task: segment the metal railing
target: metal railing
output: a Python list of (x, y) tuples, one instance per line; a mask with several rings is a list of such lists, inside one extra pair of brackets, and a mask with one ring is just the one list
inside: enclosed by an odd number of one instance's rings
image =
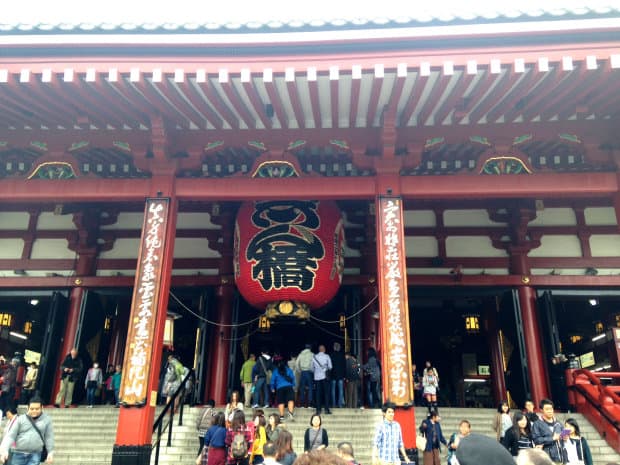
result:
[[(177, 408), (179, 415), (178, 427), (183, 425), (183, 411), (186, 394), (186, 386), (189, 379), (193, 377), (194, 372), (191, 368), (188, 373), (172, 396), (170, 400), (166, 405), (155, 421), (153, 427), (153, 434), (155, 437), (153, 444), (155, 453), (155, 459), (154, 464), (159, 465), (160, 444), (163, 435), (167, 428), (167, 439), (166, 446), (169, 447), (172, 445), (172, 435), (174, 418)], [(166, 423), (165, 421), (167, 414), (170, 417)], [(176, 400), (179, 399), (178, 406)]]
[(577, 411), (585, 416), (613, 449), (620, 453), (620, 385), (606, 385), (601, 382), (602, 377), (615, 383), (620, 382), (620, 372), (593, 372), (583, 369), (569, 369), (566, 374), (566, 378), (569, 389), (569, 402)]

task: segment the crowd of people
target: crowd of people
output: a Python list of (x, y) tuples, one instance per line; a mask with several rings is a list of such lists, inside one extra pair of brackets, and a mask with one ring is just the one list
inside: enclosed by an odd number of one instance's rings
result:
[(277, 354), (273, 356), (263, 349), (259, 355), (250, 354), (241, 367), (239, 377), (243, 390), (243, 401), (246, 408), (277, 406), (281, 417), (293, 420), (295, 406), (316, 409), (317, 414), (331, 414), (331, 408), (356, 408), (365, 406), (361, 394), (363, 380), (365, 383), (366, 405), (373, 408), (379, 408), (381, 400), (381, 366), (374, 348), (368, 349), (365, 363), (361, 363), (353, 353), (344, 353), (340, 343), (335, 342), (329, 354), (325, 345), (319, 345), (315, 354), (311, 344), (307, 344), (301, 352), (287, 359)]

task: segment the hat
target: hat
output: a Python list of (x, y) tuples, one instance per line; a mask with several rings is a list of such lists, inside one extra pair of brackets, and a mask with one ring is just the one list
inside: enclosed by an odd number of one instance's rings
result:
[(456, 457), (461, 465), (515, 465), (515, 460), (505, 447), (490, 437), (475, 433), (472, 433), (461, 440), (456, 450)]

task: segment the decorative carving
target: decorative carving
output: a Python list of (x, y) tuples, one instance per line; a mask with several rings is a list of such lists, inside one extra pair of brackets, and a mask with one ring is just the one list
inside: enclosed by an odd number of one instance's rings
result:
[(520, 158), (512, 156), (497, 156), (486, 159), (480, 171), (480, 174), (495, 175), (531, 174), (532, 172)]
[(427, 150), (435, 146), (443, 144), (445, 141), (445, 137), (435, 137), (433, 138), (427, 139), (424, 146), (424, 150)]
[(249, 141), (248, 144), (250, 146), (262, 152), (268, 151), (264, 143), (259, 141)]
[(291, 142), (290, 142), (287, 148), (287, 151), (292, 151), (303, 146), (308, 142), (304, 140), (296, 140)]
[(207, 143), (208, 144), (204, 147), (204, 151), (206, 152), (211, 151), (215, 149), (224, 145), (224, 141), (220, 141), (215, 141)]
[(482, 136), (470, 136), (469, 139), (472, 142), (487, 146), (491, 146), (492, 145), (490, 141), (486, 137)]
[(72, 152), (86, 147), (89, 146), (90, 142), (88, 141), (76, 141), (75, 143), (74, 141), (68, 149), (69, 152)]
[(561, 133), (558, 135), (560, 139), (568, 141), (573, 143), (580, 144), (582, 143), (582, 141), (577, 135), (573, 134), (563, 133)]
[(515, 146), (519, 145), (525, 142), (529, 141), (533, 138), (532, 134), (524, 134), (526, 135), (516, 136), (513, 140), (513, 144), (511, 145)]
[(125, 152), (129, 153), (131, 152), (131, 148), (129, 144), (130, 143), (119, 141), (113, 141), (113, 145), (117, 148)]
[(73, 179), (78, 177), (75, 172), (72, 165), (67, 162), (56, 161), (52, 162), (46, 162), (39, 164), (28, 178), (29, 179), (45, 179), (50, 180)]
[(282, 160), (275, 160), (271, 161), (266, 161), (260, 164), (252, 174), (252, 178), (276, 178), (295, 177), (299, 177), (299, 174), (295, 167), (289, 162)]
[(328, 142), (332, 145), (334, 145), (344, 150), (350, 150), (350, 147), (346, 140), (342, 140), (336, 139), (332, 139)]

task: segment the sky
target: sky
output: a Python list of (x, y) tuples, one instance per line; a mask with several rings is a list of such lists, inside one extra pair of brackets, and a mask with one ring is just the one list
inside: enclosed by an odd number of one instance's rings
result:
[(448, 19), (454, 14), (458, 16), (495, 14), (500, 8), (503, 15), (514, 15), (521, 11), (539, 11), (543, 3), (546, 10), (556, 8), (604, 8), (615, 3), (617, 8), (618, 1), (602, 0), (520, 0), (516, 2), (503, 2), (496, 0), (437, 0), (430, 2), (417, 2), (410, 0), (311, 0), (307, 1), (293, 0), (165, 0), (107, 0), (101, 1), (77, 0), (20, 0), (12, 2), (4, 1), (9, 4), (4, 6), (0, 19), (0, 24), (10, 25), (23, 24), (77, 24), (86, 23), (95, 25), (108, 24), (177, 24), (196, 23), (237, 24), (299, 21), (304, 23), (323, 20), (329, 21), (340, 19), (348, 21), (380, 18), (417, 17), (421, 14)]

